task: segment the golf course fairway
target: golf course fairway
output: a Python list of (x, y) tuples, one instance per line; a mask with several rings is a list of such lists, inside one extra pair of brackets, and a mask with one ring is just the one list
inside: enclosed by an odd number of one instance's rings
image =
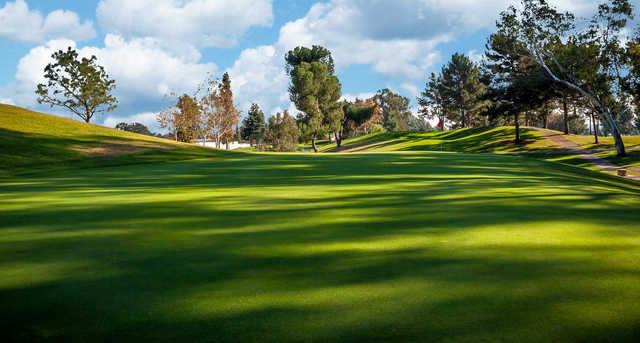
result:
[(39, 168), (36, 172), (0, 178), (0, 328), (9, 341), (201, 341), (226, 342), (351, 341), (443, 341), (494, 342), (631, 341), (640, 339), (640, 188), (637, 184), (583, 169), (519, 156), (425, 152), (403, 152), (348, 154), (285, 154), (212, 152), (191, 158), (133, 164), (54, 169)]

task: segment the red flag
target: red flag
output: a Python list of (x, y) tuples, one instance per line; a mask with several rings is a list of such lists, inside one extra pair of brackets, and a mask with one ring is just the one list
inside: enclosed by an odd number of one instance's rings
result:
[(443, 118), (439, 118), (439, 121), (437, 125), (437, 128), (442, 129), (443, 129), (444, 123), (442, 119)]

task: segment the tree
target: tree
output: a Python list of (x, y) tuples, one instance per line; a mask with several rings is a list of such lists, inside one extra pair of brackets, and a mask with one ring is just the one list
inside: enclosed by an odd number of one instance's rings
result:
[(57, 106), (65, 108), (89, 123), (94, 116), (100, 113), (114, 110), (117, 105), (117, 100), (111, 93), (115, 87), (115, 81), (110, 79), (103, 67), (97, 64), (97, 58), (93, 56), (80, 59), (76, 50), (69, 47), (66, 51), (60, 50), (51, 55), (55, 62), (47, 64), (44, 70), (45, 83), (41, 83), (37, 85), (36, 93), (38, 97), (38, 102), (48, 104), (52, 107)]
[(445, 112), (449, 115), (449, 119), (454, 122), (456, 127), (460, 127), (465, 128), (477, 124), (478, 115), (482, 110), (483, 103), (482, 96), (486, 90), (486, 86), (481, 81), (481, 73), (479, 67), (466, 56), (462, 54), (455, 53), (452, 57), (450, 61), (442, 70), (441, 76), (437, 85), (438, 95), (443, 97), (444, 101), (440, 102), (449, 106), (452, 110)]
[(202, 112), (201, 129), (205, 137), (212, 137), (217, 149), (221, 147), (225, 143), (228, 150), (230, 142), (235, 138), (237, 125), (239, 120), (240, 112), (236, 107), (233, 101), (233, 93), (231, 89), (231, 81), (228, 73), (224, 73), (221, 80), (210, 79), (206, 81), (205, 94), (201, 99), (199, 104)]
[(379, 90), (373, 99), (376, 104), (380, 109), (383, 119), (383, 125), (386, 130), (391, 131), (405, 131), (408, 129), (408, 125), (412, 115), (409, 107), (410, 103), (409, 99), (394, 92), (387, 88)]
[(136, 122), (131, 123), (131, 124), (124, 122), (119, 122), (115, 127), (116, 129), (145, 135), (153, 136), (153, 135), (149, 129), (144, 125), (140, 123)]
[(265, 118), (263, 112), (256, 103), (252, 104), (247, 116), (243, 121), (241, 132), (241, 138), (249, 142), (251, 146), (260, 145), (264, 137), (265, 131)]
[(354, 102), (343, 101), (344, 120), (343, 129), (343, 136), (348, 136), (360, 133), (370, 133), (373, 126), (381, 124), (383, 119), (381, 114), (379, 108), (372, 99), (362, 100), (356, 98)]
[(298, 47), (288, 52), (285, 58), (287, 65), (287, 71), (291, 79), (289, 90), (291, 100), (304, 115), (302, 122), (311, 133), (312, 148), (317, 152), (316, 141), (321, 130), (326, 126), (336, 135), (336, 144), (340, 144), (341, 125), (344, 115), (339, 100), (341, 96), (341, 85), (334, 73), (333, 60), (329, 51), (322, 47), (314, 46), (310, 49), (305, 47)]
[(422, 95), (417, 98), (419, 106), (419, 110), (418, 112), (421, 117), (428, 119), (438, 119), (438, 127), (442, 130), (444, 130), (447, 110), (449, 106), (442, 81), (442, 77), (432, 72), (421, 94)]
[(335, 73), (334, 66), (334, 62), (330, 51), (322, 46), (313, 45), (312, 48), (309, 48), (301, 46), (295, 48), (287, 53), (285, 57), (287, 73), (291, 74), (294, 68), (304, 62), (308, 63), (319, 62), (327, 66), (328, 69), (331, 74)]
[(299, 133), (296, 121), (286, 110), (282, 113), (279, 113), (269, 118), (268, 124), (265, 136), (266, 141), (270, 144), (275, 151), (295, 151), (298, 143)]
[[(615, 139), (617, 156), (624, 156), (626, 152), (616, 118), (628, 111), (626, 104), (628, 97), (624, 90), (625, 78), (622, 71), (626, 68), (621, 35), (632, 13), (632, 8), (628, 0), (611, 0), (600, 5), (587, 30), (570, 33), (575, 28), (574, 17), (571, 13), (560, 13), (548, 4), (546, 0), (522, 0), (522, 10), (511, 7), (502, 13), (498, 23), (499, 31), (508, 32), (509, 36), (518, 41), (522, 47), (522, 51), (542, 69), (549, 78), (559, 85), (586, 98), (601, 115)], [(575, 70), (568, 69), (558, 58), (558, 48), (566, 47), (565, 41), (585, 52), (580, 60), (580, 66)]]
[(178, 98), (176, 105), (165, 110), (159, 113), (156, 118), (159, 123), (161, 128), (169, 130), (176, 141), (185, 142), (191, 142), (198, 138), (202, 133), (201, 122), (202, 124), (202, 109), (194, 97), (184, 94)]
[(240, 112), (235, 105), (233, 99), (233, 93), (231, 87), (231, 82), (229, 74), (225, 72), (219, 86), (218, 94), (220, 97), (220, 108), (222, 116), (219, 129), (221, 142), (218, 142), (218, 147), (222, 141), (226, 145), (226, 149), (229, 150), (229, 145), (235, 135), (234, 126), (237, 126), (240, 116)]

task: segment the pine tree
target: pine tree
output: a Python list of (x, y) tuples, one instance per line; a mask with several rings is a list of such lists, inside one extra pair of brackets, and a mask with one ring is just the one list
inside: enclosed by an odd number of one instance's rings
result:
[(251, 146), (259, 146), (262, 142), (265, 132), (265, 117), (263, 112), (256, 103), (252, 104), (247, 116), (243, 121), (241, 133), (242, 139), (249, 141)]

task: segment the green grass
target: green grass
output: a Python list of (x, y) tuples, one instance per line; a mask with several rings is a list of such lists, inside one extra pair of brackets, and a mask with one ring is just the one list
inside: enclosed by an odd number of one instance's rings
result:
[(344, 140), (341, 148), (337, 150), (334, 143), (322, 142), (319, 149), (324, 152), (381, 152), (404, 151), (444, 151), (467, 152), (532, 152), (543, 151), (556, 148), (552, 142), (536, 131), (525, 128), (521, 129), (521, 138), (524, 142), (520, 145), (514, 145), (515, 129), (512, 127), (500, 127), (494, 128), (482, 127), (442, 132), (438, 131), (422, 133), (406, 132), (385, 132), (360, 136)]
[[(334, 143), (326, 141), (320, 142), (320, 152), (382, 152), (405, 151), (448, 151), (459, 152), (524, 154), (528, 156), (582, 167), (597, 170), (589, 161), (582, 160), (578, 155), (564, 150), (551, 140), (538, 132), (527, 128), (521, 128), (522, 145), (514, 145), (514, 127), (500, 127), (494, 128), (480, 127), (475, 128), (441, 132), (439, 131), (423, 133), (400, 132), (394, 133), (387, 132), (364, 135), (344, 140), (341, 148), (337, 149)], [(627, 148), (628, 156), (621, 158), (617, 157), (611, 137), (601, 137), (601, 144), (594, 145), (592, 136), (568, 135), (565, 137), (582, 148), (592, 151), (599, 156), (623, 167), (640, 167), (640, 136), (623, 136)], [(311, 146), (302, 146), (309, 151)]]
[(133, 160), (145, 154), (129, 154), (125, 165), (90, 166), (76, 160), (64, 169), (48, 171), (44, 166), (31, 173), (0, 178), (0, 326), (6, 341), (157, 341), (276, 342), (299, 341), (418, 341), (515, 342), (637, 341), (640, 337), (640, 187), (636, 184), (579, 168), (519, 156), (441, 152), (410, 152), (339, 154), (274, 154), (209, 152), (161, 160)]
[(0, 104), (0, 166), (0, 176), (29, 173), (71, 167), (88, 167), (150, 162), (204, 156), (212, 150), (190, 145), (177, 143), (169, 140), (126, 132), (45, 114), (34, 112), (13, 106)]

